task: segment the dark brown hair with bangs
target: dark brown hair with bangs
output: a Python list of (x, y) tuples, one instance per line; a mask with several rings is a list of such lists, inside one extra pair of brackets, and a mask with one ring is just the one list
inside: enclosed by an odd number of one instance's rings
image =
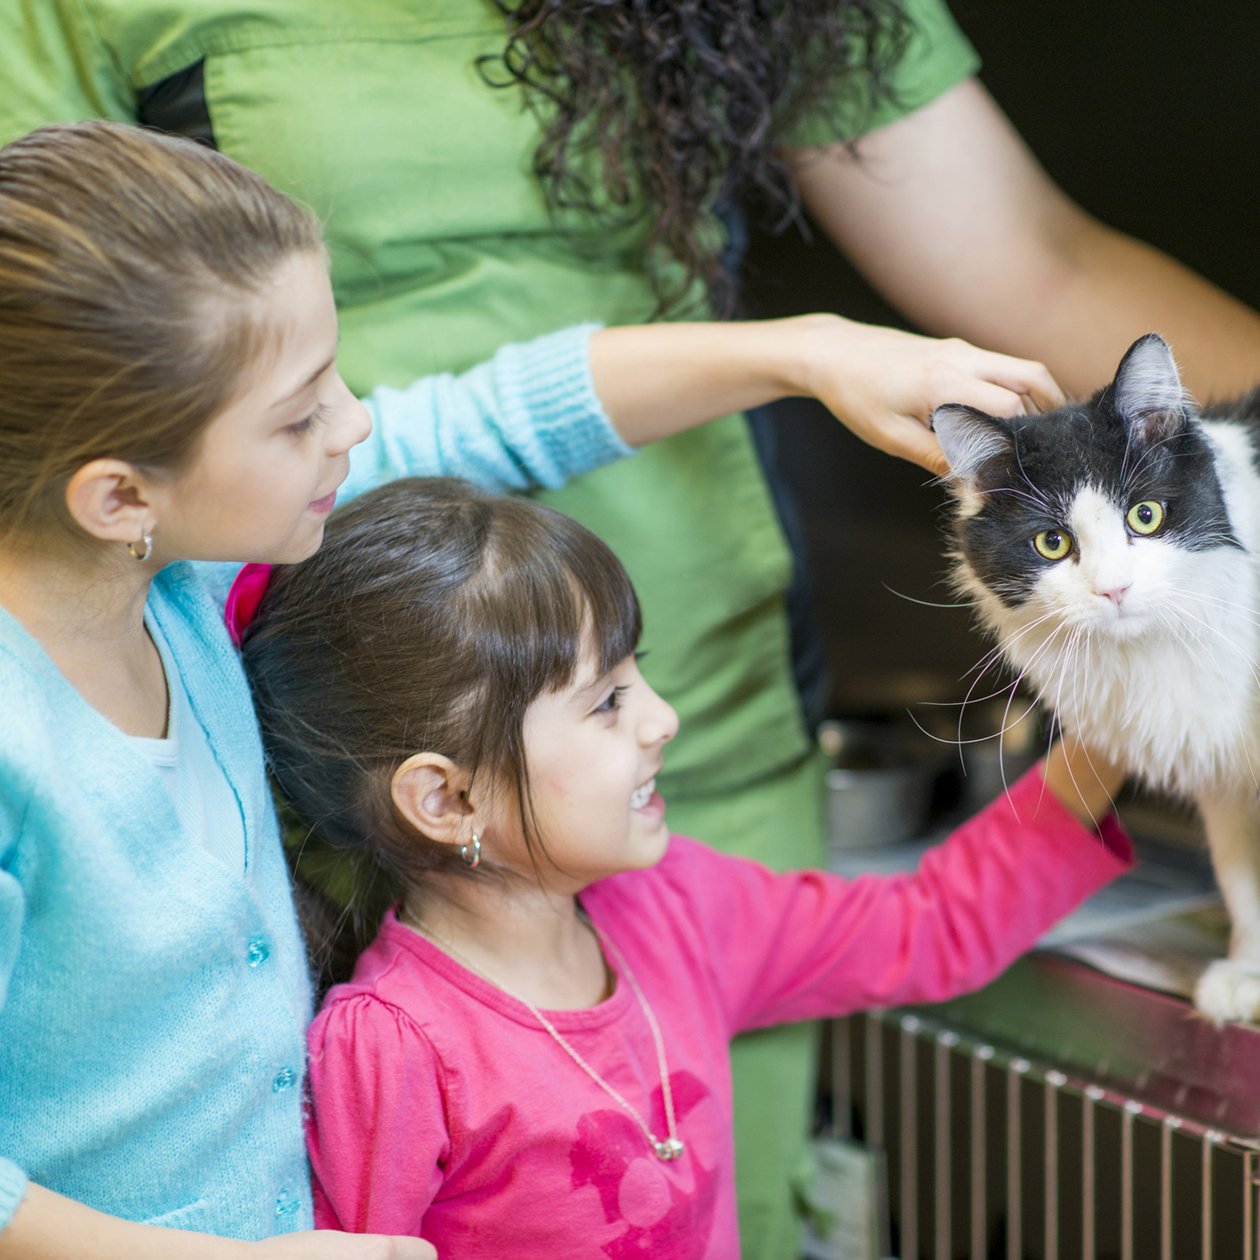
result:
[(277, 570), (243, 642), (244, 658), (259, 714), (267, 756), (278, 785), (304, 825), (337, 847), (365, 853), (398, 882), (412, 886), (432, 872), (468, 873), (451, 846), (426, 840), (398, 813), (391, 796), (392, 775), (409, 756), (421, 751), (442, 753), (467, 771), (515, 792), (532, 859), (545, 860), (545, 841), (533, 823), (523, 737), (524, 714), (536, 697), (574, 683), (588, 643), (594, 642), (601, 673), (634, 652), (641, 630), (639, 605), (626, 571), (606, 544), (577, 522), (530, 500), (491, 495), (454, 479), (404, 479), (381, 487), (332, 514), (321, 550), (302, 564)]

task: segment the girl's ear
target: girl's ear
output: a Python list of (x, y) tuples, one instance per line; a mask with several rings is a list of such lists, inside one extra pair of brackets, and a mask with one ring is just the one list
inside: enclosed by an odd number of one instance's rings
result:
[(65, 491), (66, 506), (73, 520), (90, 536), (108, 542), (135, 543), (156, 526), (155, 514), (143, 481), (132, 465), (116, 459), (100, 458), (86, 463), (71, 476)]
[(438, 842), (458, 845), (468, 840), (468, 818), (474, 811), (468, 800), (469, 776), (460, 766), (441, 754), (423, 752), (411, 755), (396, 771), (391, 782), (391, 795), (396, 806), (411, 825), (422, 834)]

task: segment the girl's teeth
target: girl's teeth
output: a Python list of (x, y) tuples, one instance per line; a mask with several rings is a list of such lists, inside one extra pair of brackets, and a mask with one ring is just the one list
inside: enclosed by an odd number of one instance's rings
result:
[(636, 790), (631, 798), (631, 802), (632, 808), (639, 809), (647, 805), (651, 798), (655, 787), (655, 779)]

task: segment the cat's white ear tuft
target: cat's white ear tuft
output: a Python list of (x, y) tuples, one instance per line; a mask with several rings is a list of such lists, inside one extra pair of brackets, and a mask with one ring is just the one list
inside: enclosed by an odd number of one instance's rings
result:
[(1136, 341), (1128, 350), (1120, 363), (1112, 389), (1115, 409), (1138, 438), (1156, 440), (1167, 435), (1182, 423), (1185, 406), (1191, 401), (1184, 388), (1170, 348), (1157, 333), (1149, 333)]
[(967, 480), (973, 478), (981, 466), (993, 457), (1009, 454), (1013, 448), (1013, 436), (1001, 421), (978, 410), (962, 404), (946, 404), (935, 408), (931, 426), (950, 465), (950, 479)]

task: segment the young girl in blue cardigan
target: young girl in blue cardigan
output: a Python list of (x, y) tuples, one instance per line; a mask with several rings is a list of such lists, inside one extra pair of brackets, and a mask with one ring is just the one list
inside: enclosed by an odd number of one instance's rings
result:
[(431, 1257), (427, 1243), (306, 1232), (313, 1221), (301, 1121), (310, 986), (248, 691), (221, 617), (225, 588), (240, 562), (290, 563), (313, 553), (337, 497), (403, 472), (457, 471), (500, 489), (555, 483), (697, 421), (789, 393), (816, 393), (880, 444), (934, 463), (940, 454), (906, 438), (939, 401), (972, 401), (990, 411), (1059, 398), (1040, 366), (819, 317), (755, 325), (569, 330), (506, 350), (461, 378), (436, 377), (359, 402), (344, 387), (334, 362), (338, 328), (319, 228), (310, 215), (232, 161), (193, 144), (117, 125), (88, 123), (43, 129), (0, 150), (0, 686), (7, 718), (0, 729), (0, 1259), (272, 1256), (324, 1260)]

